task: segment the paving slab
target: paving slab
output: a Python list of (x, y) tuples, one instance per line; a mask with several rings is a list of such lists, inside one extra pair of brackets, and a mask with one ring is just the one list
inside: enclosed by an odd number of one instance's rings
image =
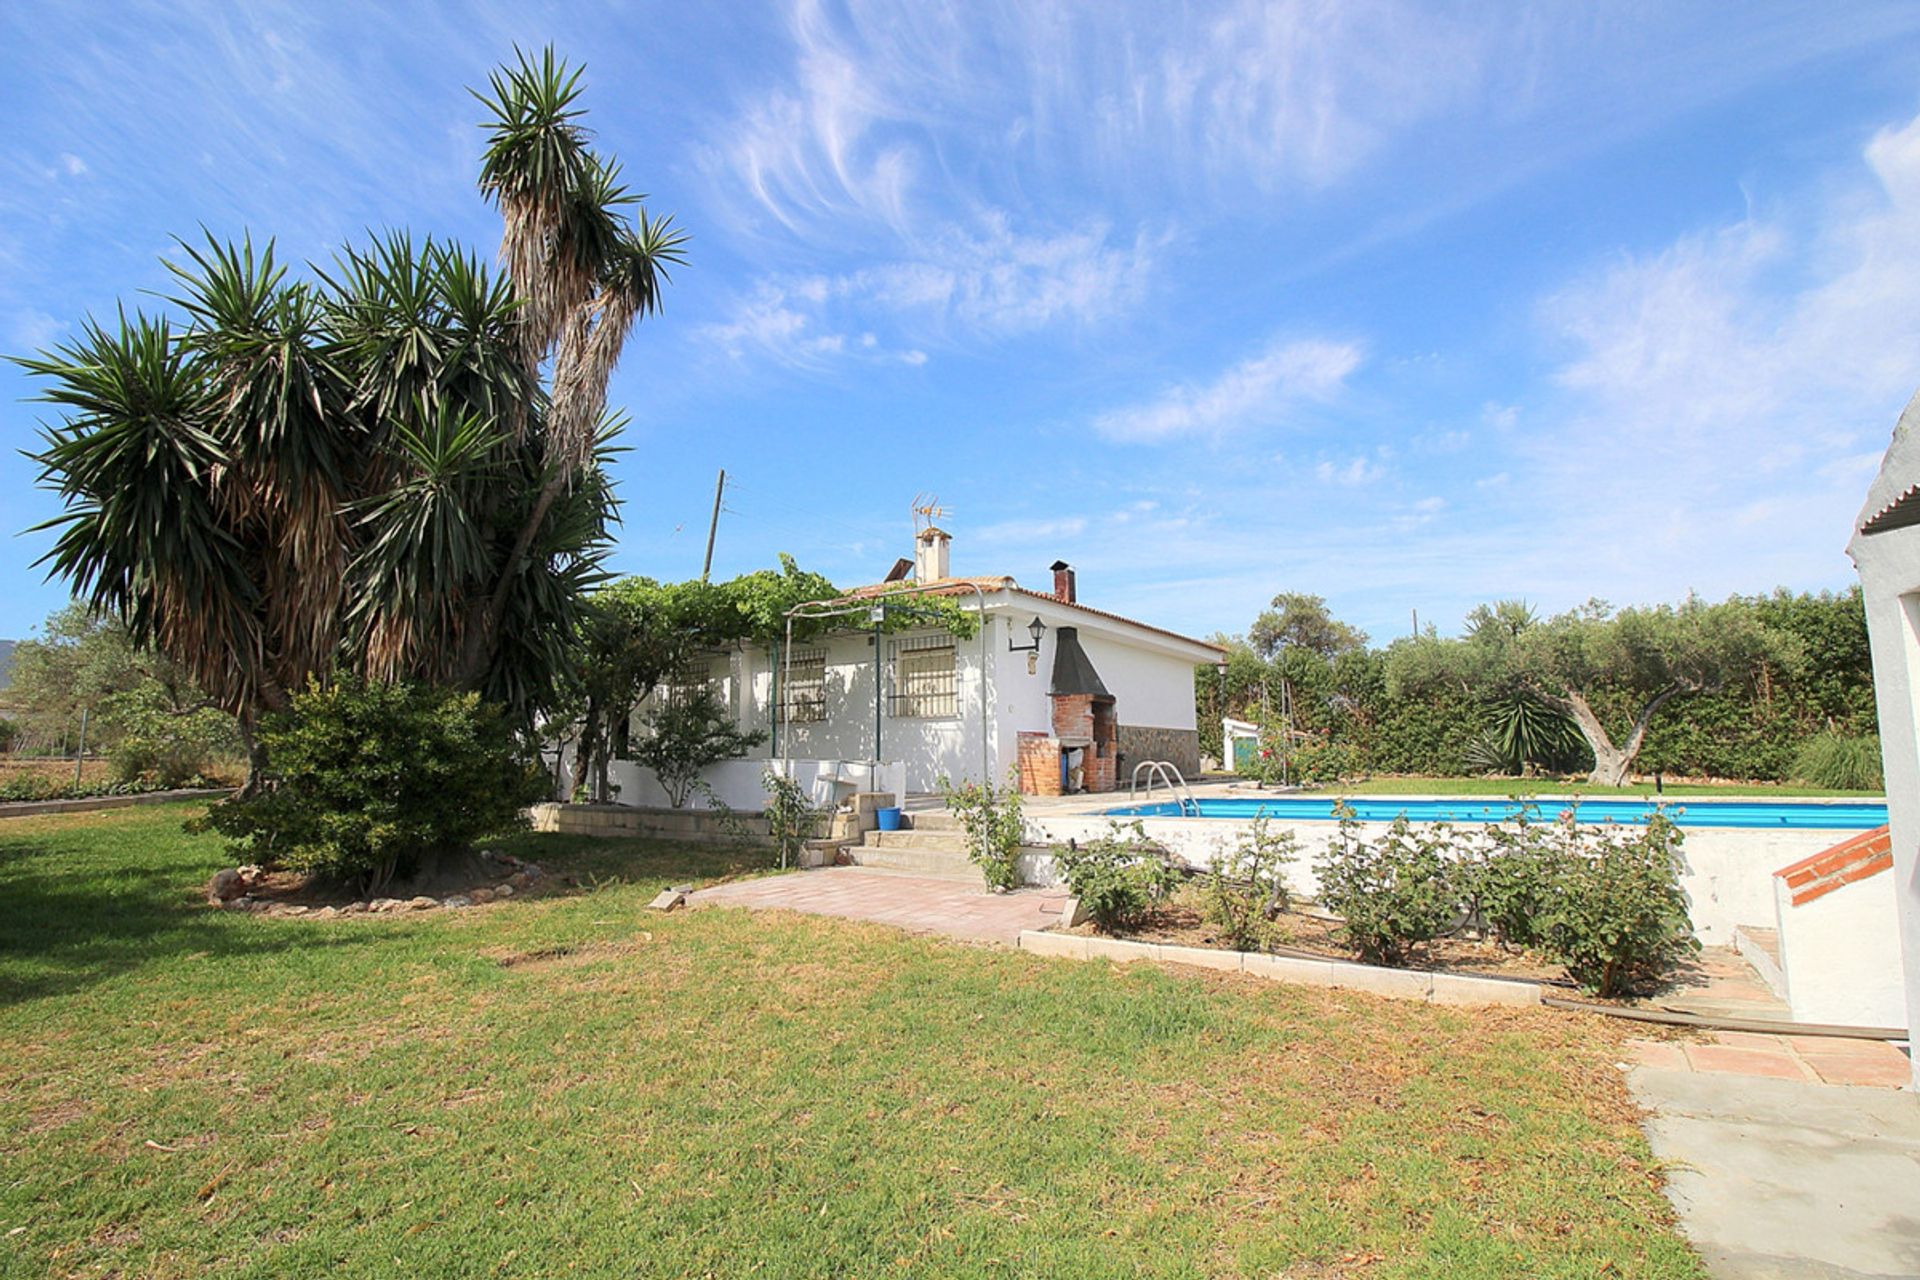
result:
[(735, 906), (753, 909), (779, 909), (883, 923), (914, 931), (1014, 946), (1022, 930), (1042, 930), (1057, 924), (1065, 890), (1027, 890), (1002, 894), (960, 881), (857, 866), (824, 868), (732, 882), (701, 890), (688, 897), (689, 907)]
[[(1766, 1280), (1920, 1276), (1920, 1095), (1895, 1090), (1667, 1068), (1644, 1063), (1673, 1060), (1663, 1043), (1627, 1073), (1632, 1094), (1650, 1112), (1645, 1125), (1653, 1153), (1667, 1165), (1667, 1192), (1685, 1230), (1716, 1280)], [(1763, 1054), (1771, 1051), (1720, 1045), (1726, 1053)]]
[(1717, 1031), (1702, 1039), (1666, 1041), (1630, 1040), (1630, 1054), (1642, 1065), (1664, 1069), (1805, 1080), (1834, 1085), (1853, 1085), (1895, 1089), (1906, 1088), (1912, 1077), (1912, 1062), (1902, 1048), (1890, 1042), (1837, 1037)]

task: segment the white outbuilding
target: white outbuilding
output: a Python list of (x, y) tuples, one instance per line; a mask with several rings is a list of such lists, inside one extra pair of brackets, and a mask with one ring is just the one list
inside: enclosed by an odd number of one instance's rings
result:
[(1872, 653), (1889, 814), (1892, 888), (1903, 962), (1907, 1027), (1920, 1029), (1920, 395), (1904, 411), (1857, 522), (1848, 549), (1862, 581)]

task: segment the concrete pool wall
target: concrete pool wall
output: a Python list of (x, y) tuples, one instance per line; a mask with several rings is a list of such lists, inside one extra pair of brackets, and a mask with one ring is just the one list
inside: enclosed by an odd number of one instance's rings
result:
[[(1824, 829), (1689, 828), (1684, 831), (1682, 887), (1688, 897), (1696, 938), (1708, 945), (1730, 945), (1736, 925), (1774, 928), (1777, 923), (1773, 871), (1829, 847), (1855, 832)], [(1196, 867), (1210, 866), (1217, 855), (1232, 848), (1251, 829), (1251, 822), (1231, 819), (1139, 818), (1148, 837)], [(1079, 811), (1035, 810), (1028, 813), (1028, 826), (1038, 842), (1064, 844), (1069, 840), (1085, 841), (1105, 834), (1116, 819), (1089, 807)], [(1300, 843), (1300, 857), (1289, 870), (1290, 888), (1310, 898), (1319, 889), (1312, 864), (1338, 832), (1333, 821), (1269, 822), (1270, 829), (1291, 829)], [(1044, 884), (1058, 879), (1050, 859), (1035, 859), (1031, 872)], [(1387, 833), (1389, 822), (1360, 823), (1364, 838), (1375, 839)], [(1452, 823), (1462, 830), (1478, 824)]]

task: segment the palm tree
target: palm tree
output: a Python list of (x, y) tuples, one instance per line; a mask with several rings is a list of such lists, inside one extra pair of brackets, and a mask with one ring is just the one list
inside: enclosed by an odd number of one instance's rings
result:
[(493, 273), (470, 250), (398, 233), (381, 236), (296, 280), (267, 243), (184, 245), (173, 318), (121, 313), (112, 327), (88, 319), (77, 339), (19, 363), (47, 382), (41, 398), (64, 414), (43, 432), (42, 481), (66, 500), (46, 563), (96, 610), (124, 617), (136, 640), (181, 663), (250, 733), (260, 713), (286, 707), (289, 691), (340, 666), (378, 680), (411, 679), (476, 689), (513, 707), (524, 723), (557, 695), (584, 594), (598, 580), (616, 507), (602, 467), (621, 420), (606, 413), (607, 381), (636, 319), (657, 309), (668, 264), (682, 262), (684, 237), (668, 219), (620, 213), (638, 200), (618, 184), (617, 167), (587, 152), (575, 102), (579, 76), (547, 52), (494, 75), (492, 139), (480, 182), (504, 215), (503, 273)]

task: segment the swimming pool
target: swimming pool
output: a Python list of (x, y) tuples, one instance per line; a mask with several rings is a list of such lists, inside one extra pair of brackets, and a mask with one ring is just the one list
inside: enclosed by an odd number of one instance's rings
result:
[[(1676, 798), (1665, 802), (1668, 817), (1682, 828), (1812, 829), (1868, 830), (1888, 823), (1885, 802), (1848, 800), (1828, 802), (1701, 800)], [(1127, 818), (1179, 818), (1250, 820), (1262, 816), (1275, 821), (1332, 821), (1336, 797), (1205, 797), (1191, 802), (1184, 812), (1178, 801), (1117, 807), (1103, 811), (1108, 816)], [(1402, 815), (1415, 822), (1497, 822), (1514, 816), (1523, 805), (1507, 799), (1356, 797), (1346, 800), (1362, 822), (1389, 822)], [(1587, 799), (1578, 805), (1578, 816), (1583, 823), (1644, 824), (1657, 806), (1655, 800)], [(1565, 799), (1543, 799), (1524, 803), (1528, 818), (1550, 822), (1570, 805)]]

